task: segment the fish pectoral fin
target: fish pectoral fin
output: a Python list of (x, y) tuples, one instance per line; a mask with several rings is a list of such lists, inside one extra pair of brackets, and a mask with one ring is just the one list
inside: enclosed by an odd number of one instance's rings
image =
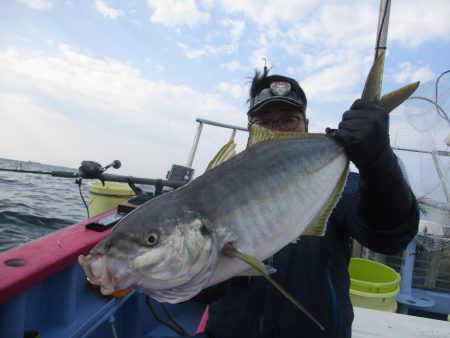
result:
[(208, 171), (218, 166), (226, 161), (232, 157), (236, 154), (236, 144), (233, 139), (223, 146), (210, 162), (206, 170), (207, 171)]
[[(244, 277), (262, 276), (262, 275), (259, 271), (254, 268), (250, 268), (248, 269), (237, 275), (237, 276)], [(268, 274), (272, 274), (276, 272), (277, 270), (273, 267), (269, 265), (264, 265), (263, 267), (264, 271)]]
[(227, 256), (238, 258), (248, 264), (257, 271), (264, 277), (285, 297), (299, 309), (319, 327), (323, 332), (325, 329), (315, 317), (301, 304), (286, 290), (268, 274), (265, 270), (264, 264), (256, 258), (241, 252), (231, 243), (226, 243), (222, 249), (222, 253)]
[(393, 91), (382, 96), (377, 104), (381, 107), (385, 109), (390, 112), (396, 108), (412, 95), (421, 83), (418, 80), (417, 82), (412, 83)]
[(309, 236), (324, 236), (326, 226), (329, 218), (332, 212), (340, 198), (344, 189), (348, 174), (349, 166), (347, 165), (345, 169), (342, 173), (331, 196), (330, 197), (321, 212), (311, 223), (305, 230), (302, 235)]

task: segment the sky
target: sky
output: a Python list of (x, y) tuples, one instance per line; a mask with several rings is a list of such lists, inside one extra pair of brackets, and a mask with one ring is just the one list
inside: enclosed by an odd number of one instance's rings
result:
[[(272, 74), (286, 75), (297, 79), (307, 94), (310, 132), (324, 132), (326, 127), (337, 127), (343, 113), (361, 94), (365, 79), (373, 59), (379, 7), (379, 0), (279, 0), (275, 1), (255, 0), (129, 0), (0, 0), (0, 157), (78, 168), (82, 160), (93, 160), (105, 165), (116, 159), (122, 161), (122, 167), (112, 173), (151, 178), (164, 178), (172, 164), (186, 165), (197, 128), (196, 117), (246, 127), (246, 102), (250, 77), (267, 62)], [(426, 83), (450, 68), (450, 7), (447, 0), (395, 0), (391, 7), (383, 88), (386, 92), (415, 81)], [(231, 131), (204, 125), (193, 167), (199, 176), (219, 148), (228, 141)], [(244, 149), (246, 136), (245, 132), (237, 132), (238, 150)], [(403, 124), (403, 113), (396, 113), (400, 120), (391, 122), (391, 140), (394, 132), (392, 128)], [(435, 142), (442, 143), (442, 132)]]

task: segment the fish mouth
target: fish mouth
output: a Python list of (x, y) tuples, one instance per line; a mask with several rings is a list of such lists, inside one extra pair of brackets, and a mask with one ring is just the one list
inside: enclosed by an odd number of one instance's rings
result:
[(100, 292), (104, 295), (110, 295), (119, 290), (123, 289), (121, 285), (126, 275), (128, 262), (111, 258), (101, 254), (94, 254), (92, 253), (86, 256), (80, 255), (78, 261), (85, 273), (88, 281), (92, 284), (100, 287)]

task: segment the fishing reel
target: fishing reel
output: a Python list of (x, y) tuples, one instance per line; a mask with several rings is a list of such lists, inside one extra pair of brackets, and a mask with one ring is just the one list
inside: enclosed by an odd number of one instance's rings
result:
[(82, 161), (80, 166), (78, 170), (78, 178), (95, 179), (99, 179), (102, 183), (104, 187), (104, 180), (101, 175), (107, 170), (112, 167), (115, 169), (121, 168), (121, 163), (119, 160), (115, 160), (103, 168), (98, 162), (92, 161)]

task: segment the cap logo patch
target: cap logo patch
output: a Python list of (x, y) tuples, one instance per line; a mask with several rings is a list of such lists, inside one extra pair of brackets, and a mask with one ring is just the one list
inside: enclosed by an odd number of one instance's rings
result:
[(289, 93), (291, 89), (291, 85), (287, 82), (277, 81), (279, 82), (272, 82), (270, 86), (270, 89), (273, 94), (277, 96), (284, 96)]

